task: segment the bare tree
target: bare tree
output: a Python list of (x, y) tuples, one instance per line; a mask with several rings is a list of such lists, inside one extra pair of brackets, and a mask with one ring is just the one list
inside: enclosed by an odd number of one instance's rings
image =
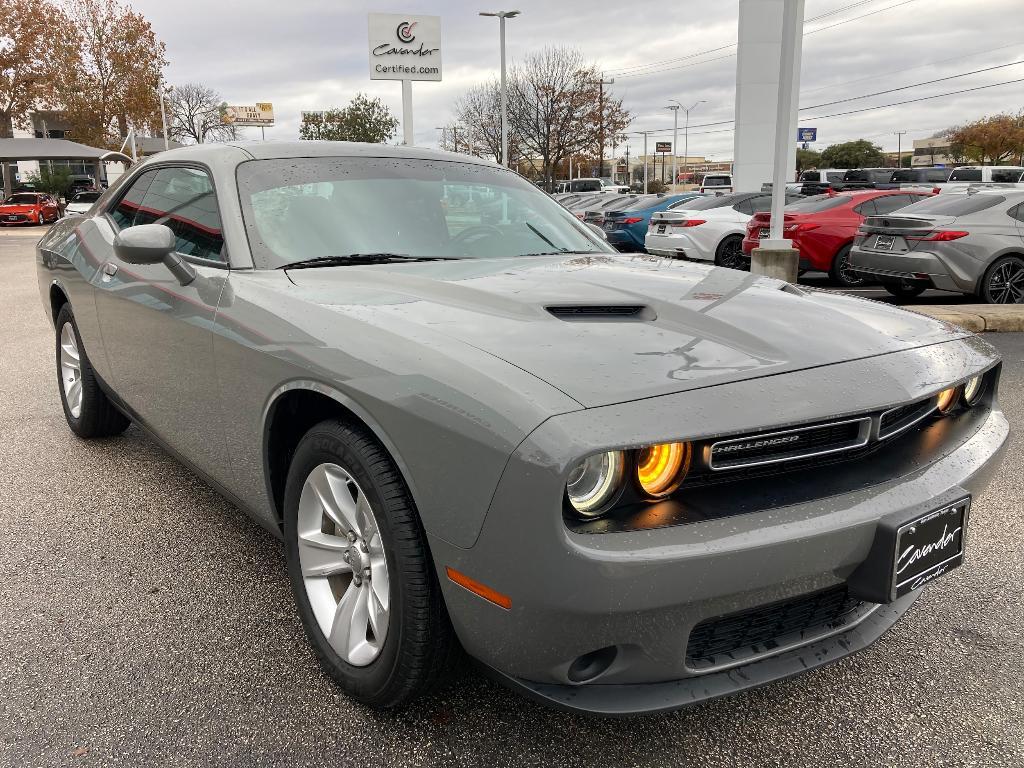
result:
[(211, 88), (199, 83), (187, 83), (173, 88), (168, 99), (169, 121), (168, 131), (171, 138), (184, 143), (203, 143), (234, 140), (237, 136), (237, 128), (232, 124), (222, 123), (221, 114), (222, 101), (219, 94)]
[[(457, 126), (446, 127), (442, 141), (442, 148), (455, 150), (457, 145), (459, 151), (467, 152), (472, 148), (474, 153), (493, 157), (498, 163), (503, 163), (504, 159), (501, 155), (500, 112), (500, 87), (497, 81), (491, 81), (474, 86), (456, 101), (455, 110)], [(517, 156), (518, 137), (513, 127), (510, 125), (509, 146), (510, 157)]]
[(509, 87), (509, 118), (524, 153), (529, 153), (541, 160), (543, 177), (551, 182), (556, 167), (572, 154), (587, 152), (599, 157), (604, 155), (603, 140), (622, 133), (632, 119), (621, 101), (600, 93), (601, 76), (594, 65), (586, 63), (578, 50), (567, 48), (546, 48), (529, 56), (520, 64), (513, 67)]

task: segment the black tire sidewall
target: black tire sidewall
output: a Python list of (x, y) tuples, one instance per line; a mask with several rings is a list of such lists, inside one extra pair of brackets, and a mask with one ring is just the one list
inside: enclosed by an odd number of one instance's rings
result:
[(849, 262), (850, 254), (852, 249), (850, 245), (845, 245), (835, 254), (830, 272), (830, 277), (834, 282), (843, 287), (855, 287), (864, 285), (867, 279), (861, 278), (856, 279), (852, 282), (843, 277), (841, 268), (844, 261)]
[[(284, 533), (289, 577), (300, 616), (314, 650), (330, 674), (350, 695), (370, 705), (391, 687), (403, 638), (407, 596), (404, 588), (401, 555), (395, 544), (395, 535), (388, 505), (383, 497), (376, 477), (359, 449), (343, 438), (345, 428), (334, 422), (326, 422), (313, 428), (302, 438), (293, 457), (287, 480), (284, 501)], [(340, 657), (329, 644), (314, 615), (305, 590), (298, 556), (297, 533), (297, 513), (299, 500), (305, 480), (314, 468), (325, 463), (337, 464), (350, 473), (366, 496), (372, 508), (384, 546), (389, 578), (389, 625), (383, 648), (375, 660), (363, 667), (353, 666)]]
[[(716, 250), (715, 265), (722, 267), (740, 270), (743, 262), (742, 243), (742, 236), (734, 234), (725, 237), (719, 244)], [(737, 261), (736, 264), (728, 264), (724, 263), (726, 256), (726, 250), (734, 243), (739, 243), (739, 253), (736, 257)]]

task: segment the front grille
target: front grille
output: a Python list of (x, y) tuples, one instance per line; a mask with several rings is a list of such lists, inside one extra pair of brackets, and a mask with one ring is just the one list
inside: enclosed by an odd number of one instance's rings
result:
[(730, 656), (748, 648), (761, 653), (769, 652), (783, 645), (783, 637), (800, 633), (809, 641), (849, 622), (865, 604), (849, 595), (846, 585), (840, 585), (826, 590), (724, 616), (707, 619), (696, 626), (690, 633), (686, 653), (688, 666), (697, 669), (722, 663), (722, 655)]
[(849, 450), (865, 445), (869, 439), (871, 422), (870, 417), (854, 419), (809, 426), (774, 432), (757, 434), (715, 442), (709, 449), (708, 464), (712, 470), (734, 469), (794, 460)]
[(916, 402), (900, 406), (884, 412), (880, 418), (879, 438), (884, 439), (899, 433), (909, 428), (924, 418), (935, 410), (937, 405), (937, 399), (933, 397)]

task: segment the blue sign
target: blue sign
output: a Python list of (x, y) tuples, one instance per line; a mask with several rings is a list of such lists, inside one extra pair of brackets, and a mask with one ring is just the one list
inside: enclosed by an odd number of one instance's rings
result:
[(798, 142), (816, 142), (816, 128), (798, 128)]

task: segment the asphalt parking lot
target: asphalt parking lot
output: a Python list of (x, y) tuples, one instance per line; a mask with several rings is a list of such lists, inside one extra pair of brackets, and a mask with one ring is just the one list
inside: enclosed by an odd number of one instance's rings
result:
[[(935, 583), (893, 630), (865, 652), (799, 678), (667, 715), (607, 721), (543, 709), (465, 668), (447, 690), (398, 714), (380, 714), (350, 703), (319, 670), (305, 639), (289, 593), (281, 545), (133, 428), (117, 440), (80, 442), (65, 426), (56, 393), (52, 332), (39, 303), (31, 249), (39, 230), (0, 231), (0, 517), (5, 527), (0, 572), (0, 766), (458, 766), (1015, 766), (1024, 763), (1024, 450), (1019, 428), (994, 486), (974, 503), (966, 566)], [(1024, 415), (1024, 334), (987, 335), (1005, 356), (1002, 405), (1016, 426)]]

